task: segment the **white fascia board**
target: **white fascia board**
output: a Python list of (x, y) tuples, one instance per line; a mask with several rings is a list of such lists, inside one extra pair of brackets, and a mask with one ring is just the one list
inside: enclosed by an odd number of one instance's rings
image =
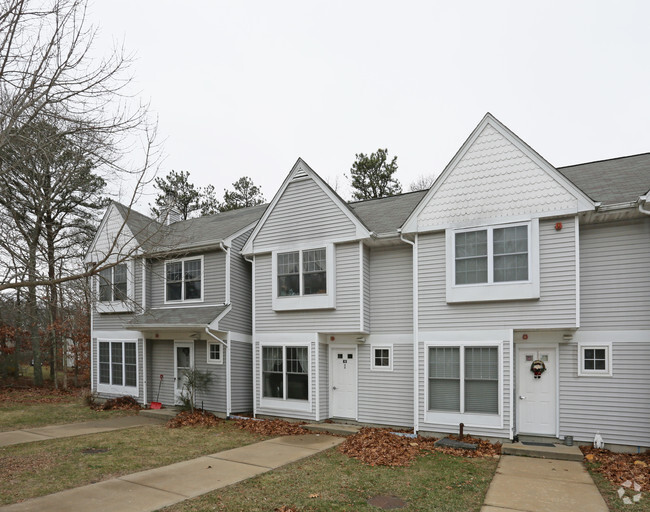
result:
[(225, 317), (232, 309), (232, 304), (228, 304), (228, 305), (224, 311), (207, 326), (212, 330), (218, 331), (218, 325), (219, 321)]
[(295, 174), (300, 171), (305, 172), (330, 198), (353, 223), (356, 227), (356, 233), (358, 239), (371, 237), (371, 233), (351, 211), (345, 202), (325, 184), (318, 174), (310, 168), (302, 158), (298, 158), (292, 169), (283, 182), (280, 188), (267, 208), (262, 217), (258, 222), (254, 230), (241, 251), (242, 255), (251, 255), (255, 252), (253, 249), (254, 240), (261, 229), (276, 206)]
[(227, 246), (231, 246), (234, 240), (249, 230), (254, 228), (257, 224), (260, 221), (258, 220), (242, 228), (234, 233), (223, 239), (223, 243)]
[[(594, 211), (597, 204), (585, 194), (515, 134), (488, 112), (463, 144), (423, 198), (401, 227), (402, 233), (411, 233), (419, 231), (417, 220), (420, 214), (456, 166), (476, 140), (485, 127), (489, 124), (527, 156), (549, 175), (553, 179), (575, 197), (577, 201), (577, 209), (566, 214), (573, 214), (585, 211)], [(553, 215), (544, 213), (544, 217)]]

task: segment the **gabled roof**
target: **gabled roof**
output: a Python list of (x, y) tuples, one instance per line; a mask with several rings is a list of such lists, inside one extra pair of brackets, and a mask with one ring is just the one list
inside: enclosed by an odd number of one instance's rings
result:
[(294, 178), (300, 179), (310, 177), (352, 223), (356, 228), (357, 234), (359, 238), (370, 237), (370, 230), (359, 217), (355, 211), (314, 171), (310, 167), (302, 158), (298, 158), (296, 162), (271, 201), (242, 250), (242, 254), (252, 254), (253, 250), (253, 243), (256, 237), (264, 225), (285, 191)]
[(139, 244), (145, 252), (154, 253), (189, 249), (196, 247), (223, 242), (247, 227), (251, 227), (259, 220), (266, 208), (267, 204), (224, 212), (217, 214), (179, 221), (169, 225), (163, 225), (157, 221), (114, 201), (115, 205)]
[(636, 201), (641, 196), (646, 194), (650, 188), (650, 153), (635, 155), (560, 167), (556, 169), (594, 200), (606, 204), (613, 204)]
[(377, 199), (373, 199), (349, 203), (349, 206), (370, 230), (377, 234), (396, 233), (420, 201), (426, 194), (428, 190), (423, 190)]
[[(595, 208), (593, 200), (571, 181), (569, 180), (506, 126), (488, 112), (472, 132), (433, 184), (426, 195), (416, 207), (402, 226), (403, 232), (414, 232), (418, 230), (418, 217), (433, 199), (435, 195), (474, 144), (484, 130), (489, 126), (508, 142), (511, 146), (516, 148), (540, 170), (550, 180), (560, 187), (574, 198), (576, 204), (575, 209), (579, 211), (589, 211)], [(459, 193), (460, 198), (466, 192), (462, 189)], [(442, 226), (433, 226), (437, 229)], [(432, 229), (432, 225), (427, 228)]]
[(152, 309), (147, 310), (143, 314), (135, 316), (131, 321), (126, 324), (126, 329), (137, 330), (152, 330), (157, 329), (186, 328), (202, 329), (208, 326), (212, 323), (230, 307), (229, 305), (217, 305), (219, 306), (195, 307), (187, 307)]

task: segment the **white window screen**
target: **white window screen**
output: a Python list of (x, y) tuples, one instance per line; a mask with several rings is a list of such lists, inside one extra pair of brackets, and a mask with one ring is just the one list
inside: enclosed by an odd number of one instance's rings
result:
[(498, 414), (498, 349), (494, 347), (466, 347), (465, 354), (464, 396), (465, 412)]
[(487, 283), (488, 277), (487, 230), (456, 233), (455, 237), (456, 279), (456, 285), (466, 284)]
[(528, 230), (527, 226), (517, 226), (513, 227), (494, 229), (493, 234), (494, 272), (494, 282), (499, 282), (522, 281), (528, 280)]
[(458, 347), (429, 347), (429, 403), (428, 405), (430, 410), (460, 411), (460, 355)]

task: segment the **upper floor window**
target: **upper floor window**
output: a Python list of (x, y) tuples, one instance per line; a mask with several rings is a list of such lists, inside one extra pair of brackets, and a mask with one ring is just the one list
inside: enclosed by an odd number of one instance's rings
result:
[(179, 260), (169, 261), (165, 263), (165, 301), (168, 302), (198, 301), (202, 300), (203, 264), (203, 257), (195, 257)]
[(99, 302), (114, 302), (127, 300), (127, 263), (122, 263), (100, 271), (99, 276)]
[(298, 250), (274, 252), (272, 256), (272, 275), (273, 310), (288, 310), (334, 308), (334, 249), (332, 244), (328, 244), (324, 247), (308, 248)]
[(495, 226), (447, 231), (447, 302), (467, 302), (491, 300), (505, 300), (539, 298), (538, 219), (528, 222), (502, 226)]
[(277, 254), (277, 262), (278, 296), (287, 296), (321, 294), (325, 294), (327, 290), (327, 260), (325, 248), (320, 248)]

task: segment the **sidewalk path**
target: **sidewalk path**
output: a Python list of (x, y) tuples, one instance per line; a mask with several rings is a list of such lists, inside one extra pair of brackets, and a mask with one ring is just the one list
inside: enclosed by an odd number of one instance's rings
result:
[(100, 510), (104, 512), (139, 512), (152, 511), (247, 479), (338, 445), (344, 439), (325, 435), (309, 434), (277, 438), (246, 446), (225, 451), (174, 464), (56, 493), (0, 508), (1, 512), (18, 512), (40, 510), (51, 512), (95, 512)]
[(23, 443), (90, 434), (161, 423), (159, 419), (138, 415), (117, 417), (108, 419), (69, 424), (53, 425), (45, 427), (33, 428), (19, 430), (0, 432), (0, 447)]
[(497, 470), (488, 490), (481, 512), (549, 511), (558, 512), (608, 512), (608, 508), (589, 474), (581, 462), (512, 456), (501, 456)]

